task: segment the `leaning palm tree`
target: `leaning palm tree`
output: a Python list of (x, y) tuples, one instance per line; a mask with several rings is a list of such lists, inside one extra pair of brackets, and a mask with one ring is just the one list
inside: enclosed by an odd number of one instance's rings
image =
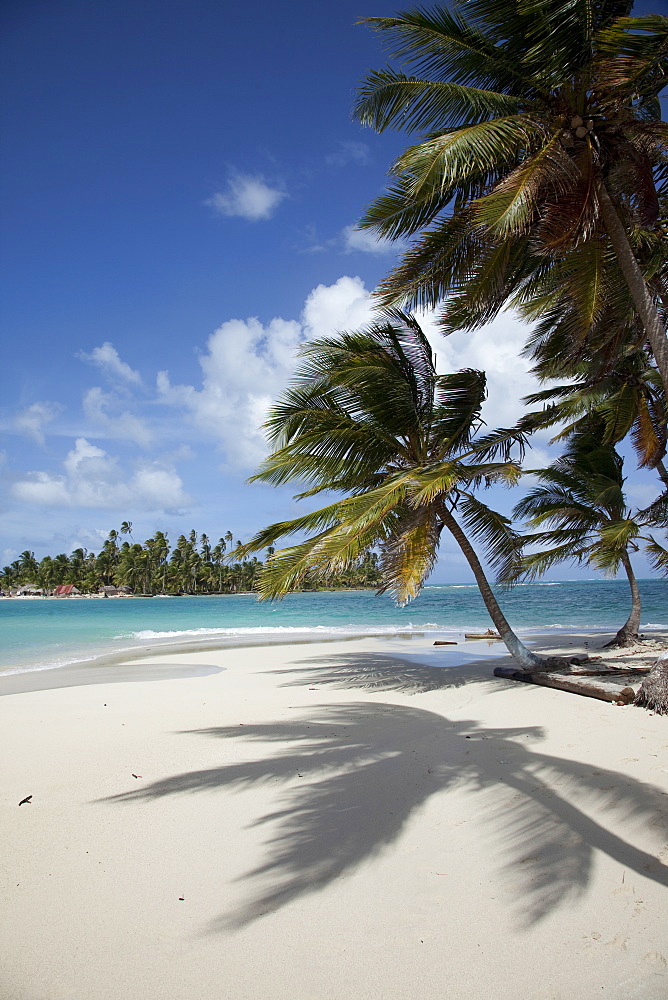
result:
[(369, 74), (361, 88), (355, 112), (359, 120), (380, 132), (393, 127), (419, 134), (417, 139), (392, 166), (393, 186), (368, 209), (360, 224), (381, 236), (415, 238), (399, 267), (379, 286), (385, 305), (444, 305), (446, 329), (486, 322), (516, 294), (522, 299), (540, 287), (545, 274), (553, 265), (573, 275), (584, 266), (590, 278), (587, 306), (600, 307), (603, 269), (612, 261), (631, 298), (663, 380), (668, 386), (668, 342), (656, 299), (661, 290), (647, 284), (657, 270), (649, 258), (660, 255), (663, 243), (650, 238), (660, 211), (660, 196), (668, 155), (668, 127), (662, 122), (658, 96), (668, 72), (668, 18), (659, 15), (631, 18), (631, 0), (453, 0), (449, 7), (416, 8), (393, 17), (366, 18), (413, 76), (391, 68)]
[[(614, 576), (622, 566), (628, 579), (632, 601), (630, 616), (609, 645), (625, 646), (637, 642), (641, 611), (641, 599), (629, 552), (637, 549), (643, 525), (631, 516), (623, 491), (623, 460), (611, 445), (602, 444), (603, 422), (599, 420), (573, 435), (564, 454), (549, 467), (535, 472), (539, 482), (514, 508), (514, 517), (526, 519), (533, 530), (520, 539), (522, 554), (514, 564), (507, 563), (505, 582), (538, 578), (556, 564), (565, 561), (588, 565)], [(538, 551), (526, 552), (527, 548), (536, 546)]]
[(416, 597), (434, 565), (443, 529), (451, 533), (470, 565), (491, 619), (512, 655), (526, 670), (546, 667), (549, 663), (529, 651), (513, 632), (499, 606), (470, 539), (483, 543), (492, 564), (500, 564), (517, 543), (508, 518), (490, 509), (475, 494), (476, 488), (494, 483), (515, 484), (521, 471), (511, 456), (513, 445), (524, 446), (521, 432), (497, 431), (481, 435), (481, 408), (486, 395), (485, 373), (473, 369), (438, 376), (430, 343), (413, 317), (396, 312), (360, 331), (312, 341), (302, 349), (302, 363), (291, 386), (273, 408), (266, 426), (273, 450), (253, 479), (277, 485), (297, 481), (310, 487), (298, 498), (310, 497), (325, 491), (344, 494), (319, 510), (264, 528), (242, 550), (246, 552), (258, 551), (293, 533), (308, 532), (306, 540), (275, 552), (266, 562), (258, 584), (261, 598), (279, 598), (298, 587), (305, 577), (325, 578), (348, 569), (372, 547), (380, 549), (381, 592), (391, 592), (400, 605)]

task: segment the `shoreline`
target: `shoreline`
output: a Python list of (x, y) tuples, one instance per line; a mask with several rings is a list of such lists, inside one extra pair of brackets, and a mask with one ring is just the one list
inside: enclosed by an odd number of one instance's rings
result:
[[(68, 664), (96, 665), (142, 654), (151, 648), (198, 649), (203, 642), (212, 647), (344, 637), (424, 632), (436, 639), (462, 642), (466, 632), (483, 632), (492, 624), (475, 586), (428, 587), (418, 605), (397, 609), (389, 599), (377, 598), (371, 591), (292, 593), (284, 604), (259, 603), (253, 594), (208, 595), (208, 600), (124, 598), (120, 603), (82, 599), (76, 604), (54, 605), (59, 598), (12, 598), (0, 605), (1, 647), (0, 672), (25, 672), (43, 669), (59, 670)], [(582, 629), (604, 633), (619, 626), (627, 614), (627, 587), (622, 581), (612, 581), (612, 590), (593, 580), (585, 586), (557, 583), (525, 585), (504, 596), (502, 605), (518, 636), (544, 635), (551, 643), (553, 635)], [(665, 581), (644, 581), (644, 611), (640, 630), (650, 637), (665, 628)]]
[[(46, 600), (67, 601), (108, 599), (117, 600), (160, 598), (201, 598), (247, 596), (257, 596), (257, 591), (222, 591), (220, 592), (194, 593), (157, 593), (153, 594), (143, 593), (131, 593), (103, 594), (96, 592), (61, 595), (49, 594), (0, 594), (0, 600)], [(296, 590), (292, 593), (372, 593), (376, 591), (377, 587), (323, 588), (307, 590)], [(455, 584), (454, 587), (468, 586)]]
[[(2, 781), (4, 987), (6, 1000), (125, 1000), (136, 995), (151, 1000), (251, 1000), (270, 995), (277, 1000), (407, 1000), (478, 999), (491, 993), (503, 1000), (604, 996), (613, 1000), (659, 1000), (667, 993), (668, 742), (665, 717), (542, 688), (495, 679), (491, 670), (503, 658), (478, 656), (446, 668), (449, 647), (432, 647), (430, 637), (380, 637), (179, 652), (156, 649), (123, 665), (132, 674), (100, 682), (17, 693), (0, 699), (0, 731), (6, 763)], [(552, 651), (597, 646), (602, 636), (584, 630), (553, 638)]]
[[(503, 642), (497, 639), (466, 640), (461, 629), (435, 628), (394, 629), (386, 631), (360, 628), (359, 632), (328, 631), (324, 626), (322, 632), (304, 628), (279, 626), (271, 635), (254, 630), (245, 635), (209, 636), (153, 640), (137, 640), (137, 645), (97, 652), (64, 662), (26, 664), (0, 668), (0, 697), (10, 694), (95, 683), (104, 683), (114, 670), (119, 680), (123, 680), (123, 666), (152, 658), (157, 655), (184, 655), (202, 652), (220, 653), (237, 649), (347, 642), (366, 639), (383, 641), (419, 639), (433, 645), (438, 636), (458, 637), (454, 647), (440, 648), (440, 655), (455, 667), (469, 661), (507, 657), (510, 665), (512, 660)], [(517, 633), (529, 647), (539, 652), (552, 652), (562, 647), (574, 653), (592, 652), (600, 641), (599, 651), (617, 632), (612, 628), (581, 629), (565, 626), (516, 628)], [(648, 649), (654, 641), (668, 641), (668, 629), (661, 626), (652, 626), (644, 629), (638, 649), (643, 643)], [(616, 658), (620, 654), (608, 652), (601, 655)], [(144, 670), (145, 679), (150, 680), (150, 675)]]

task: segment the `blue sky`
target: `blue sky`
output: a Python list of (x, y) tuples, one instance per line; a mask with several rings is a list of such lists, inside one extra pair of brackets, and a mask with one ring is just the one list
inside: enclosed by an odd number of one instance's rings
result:
[[(130, 519), (136, 539), (165, 529), (172, 540), (193, 527), (215, 539), (229, 530), (241, 540), (268, 522), (296, 514), (289, 491), (245, 483), (265, 450), (260, 426), (269, 404), (287, 383), (299, 344), (311, 337), (361, 325), (373, 315), (370, 293), (396, 258), (396, 248), (379, 245), (354, 229), (357, 218), (385, 184), (386, 168), (408, 141), (401, 134), (376, 135), (351, 121), (355, 89), (366, 71), (386, 62), (377, 37), (356, 19), (396, 8), (355, 2), (234, 5), (210, 0), (5, 0), (2, 13), (3, 163), (2, 329), (5, 346), (0, 411), (2, 478), (0, 557), (4, 566), (28, 547), (39, 557), (83, 546), (97, 551), (110, 529)], [(475, 335), (433, 336), (442, 371), (469, 365), (487, 369), (491, 391), (485, 415), (489, 425), (507, 425), (520, 411), (519, 398), (534, 386), (518, 353), (527, 331), (509, 314)], [(453, 544), (445, 541), (434, 582), (470, 580), (469, 570)], [(642, 504), (657, 494), (653, 476), (636, 472), (631, 457), (627, 461), (629, 496)], [(494, 496), (495, 505), (508, 510), (519, 495), (511, 492)], [(533, 462), (548, 456), (547, 441), (541, 440)], [(566, 566), (552, 578), (570, 578), (578, 572)], [(639, 575), (650, 575), (640, 557)]]

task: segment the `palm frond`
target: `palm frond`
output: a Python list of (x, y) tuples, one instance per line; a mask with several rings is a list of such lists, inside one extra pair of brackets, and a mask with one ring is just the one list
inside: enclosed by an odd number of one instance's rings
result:
[(527, 231), (536, 218), (542, 202), (545, 198), (561, 200), (570, 193), (580, 180), (579, 172), (572, 158), (568, 156), (560, 142), (558, 129), (551, 137), (543, 140), (543, 145), (536, 153), (511, 172), (487, 195), (477, 200), (475, 217), (483, 225), (502, 237)]
[(450, 200), (450, 192), (433, 191), (430, 197), (413, 198), (410, 194), (410, 178), (399, 177), (388, 189), (385, 193), (374, 200), (358, 222), (358, 228), (364, 230), (371, 229), (380, 237), (392, 240), (402, 237), (410, 237), (431, 223), (447, 206)]
[(433, 506), (426, 506), (405, 514), (397, 521), (394, 531), (380, 546), (380, 567), (383, 582), (378, 591), (380, 593), (390, 592), (398, 604), (402, 606), (417, 597), (436, 562), (440, 538), (441, 526)]
[(645, 549), (652, 568), (663, 575), (668, 575), (668, 550), (659, 543), (650, 535), (650, 540)]
[(461, 185), (466, 184), (470, 178), (502, 169), (514, 168), (527, 153), (537, 152), (545, 141), (546, 125), (538, 116), (533, 118), (525, 114), (515, 114), (460, 127), (435, 136), (408, 148), (394, 163), (391, 172), (404, 178), (408, 194), (411, 198), (432, 198), (437, 194), (453, 196)]
[(233, 554), (234, 558), (243, 557), (271, 546), (278, 540), (305, 531), (317, 531), (326, 530), (339, 522), (339, 500), (331, 504), (312, 512), (304, 514), (299, 517), (270, 525), (257, 532), (250, 541), (234, 549)]
[(369, 17), (361, 19), (359, 23), (369, 24), (382, 35), (382, 39), (392, 56), (414, 67), (419, 74), (452, 81), (462, 85), (475, 84), (508, 93), (522, 95), (528, 91), (533, 96), (538, 88), (536, 80), (523, 71), (521, 64), (490, 39), (484, 30), (480, 30), (464, 12), (460, 13), (454, 8), (439, 7), (431, 10), (417, 8), (399, 13), (396, 17)]
[(601, 550), (606, 549), (618, 552), (626, 551), (630, 543), (637, 538), (641, 530), (636, 521), (629, 518), (609, 522), (600, 526), (599, 532), (602, 544)]
[[(569, 540), (561, 544), (533, 553), (525, 553), (512, 564), (510, 571), (509, 582), (518, 582), (522, 580), (532, 581), (545, 575), (551, 568), (564, 562), (579, 564), (586, 563), (590, 555), (590, 547), (576, 544)], [(526, 536), (523, 540), (527, 544), (542, 540), (539, 535)]]
[(464, 494), (458, 504), (458, 509), (461, 519), (474, 539), (481, 542), (489, 562), (499, 573), (499, 577), (509, 577), (508, 562), (515, 559), (518, 548), (518, 535), (509, 518), (495, 511), (471, 494)]
[(433, 438), (437, 445), (436, 453), (444, 457), (469, 447), (473, 436), (479, 427), (481, 409), (487, 394), (485, 373), (475, 369), (464, 369), (454, 373), (438, 376), (435, 383), (434, 407), (430, 423)]
[(346, 525), (337, 524), (328, 530), (299, 544), (279, 550), (267, 559), (260, 574), (258, 586), (260, 600), (275, 600), (283, 598), (289, 592), (299, 587), (307, 575), (323, 579), (348, 569), (367, 550), (383, 538), (384, 530), (370, 531), (363, 535), (352, 530)]
[(638, 393), (635, 400), (636, 406), (632, 431), (632, 439), (635, 450), (639, 457), (639, 466), (644, 467), (653, 467), (662, 459), (666, 452), (666, 429), (665, 410), (662, 419), (659, 412), (658, 416), (653, 412), (653, 408), (642, 394)]
[(448, 81), (418, 79), (388, 68), (370, 73), (365, 79), (359, 91), (354, 109), (354, 115), (361, 123), (381, 132), (390, 127), (420, 131), (451, 128), (517, 112), (523, 104), (518, 97), (475, 87), (464, 86)]

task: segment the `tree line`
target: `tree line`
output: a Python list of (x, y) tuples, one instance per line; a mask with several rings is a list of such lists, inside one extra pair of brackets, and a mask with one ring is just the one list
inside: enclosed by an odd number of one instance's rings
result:
[[(229, 530), (214, 543), (207, 535), (192, 530), (188, 535), (180, 535), (172, 548), (165, 532), (157, 531), (141, 545), (132, 538), (132, 522), (123, 522), (119, 531), (113, 528), (98, 554), (79, 547), (69, 554), (47, 555), (38, 561), (32, 551), (27, 550), (0, 573), (0, 584), (5, 592), (27, 586), (36, 587), (48, 596), (60, 585), (72, 584), (83, 594), (97, 593), (103, 587), (128, 587), (132, 593), (149, 595), (162, 594), (229, 594), (255, 591), (263, 564), (256, 556), (250, 557), (243, 553), (242, 545)], [(329, 589), (361, 589), (377, 587), (380, 581), (377, 553), (367, 550), (341, 572), (332, 576), (325, 584), (312, 575), (304, 580), (300, 590)], [(270, 557), (273, 551), (270, 546), (267, 553)]]

